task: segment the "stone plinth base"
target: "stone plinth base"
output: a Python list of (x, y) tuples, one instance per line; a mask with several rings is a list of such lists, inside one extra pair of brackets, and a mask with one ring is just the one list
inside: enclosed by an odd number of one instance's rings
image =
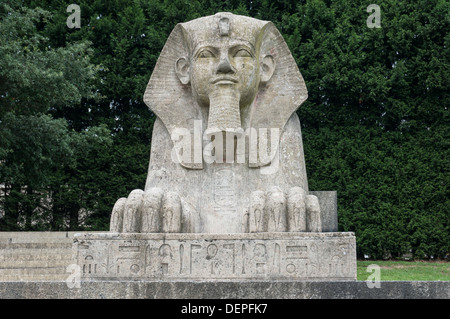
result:
[(355, 237), (353, 233), (285, 233), (216, 234), (164, 233), (139, 234), (135, 233), (115, 233), (75, 234), (74, 239), (73, 251), (76, 262), (80, 267), (82, 280), (220, 280), (226, 279), (249, 280), (356, 280), (356, 260)]
[[(193, 300), (198, 300), (192, 304), (199, 305), (205, 304), (205, 300), (232, 299), (253, 299), (257, 300), (270, 299), (296, 299), (294, 304), (298, 309), (298, 299), (450, 299), (450, 281), (382, 281), (378, 287), (369, 288), (366, 281), (266, 281), (262, 280), (254, 281), (249, 280), (243, 281), (116, 281), (93, 281), (81, 282), (79, 288), (69, 288), (67, 282), (63, 281), (43, 282), (0, 282), (0, 299), (159, 299), (155, 305), (163, 310), (166, 317), (178, 317), (181, 312), (181, 307), (174, 308), (175, 302), (171, 300), (168, 308), (162, 307), (161, 299), (179, 299), (186, 305)], [(109, 308), (116, 311), (117, 307), (100, 307), (102, 314)], [(283, 308), (278, 312), (272, 309), (272, 314), (282, 315)], [(403, 315), (407, 307), (400, 307)], [(331, 311), (335, 312), (337, 308), (331, 307)], [(30, 308), (36, 313), (35, 307)], [(221, 303), (217, 301), (217, 307)]]

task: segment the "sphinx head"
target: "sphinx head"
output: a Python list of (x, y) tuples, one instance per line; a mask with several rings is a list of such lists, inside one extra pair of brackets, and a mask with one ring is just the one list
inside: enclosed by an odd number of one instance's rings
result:
[[(144, 94), (144, 101), (155, 114), (161, 119), (171, 136), (176, 129), (183, 128), (192, 131), (195, 121), (202, 121), (206, 128), (202, 133), (207, 136), (228, 132), (242, 132), (250, 128), (253, 133), (261, 128), (282, 130), (288, 119), (307, 97), (306, 86), (295, 62), (283, 38), (273, 23), (248, 17), (226, 13), (218, 13), (212, 16), (204, 17), (176, 25), (169, 37), (161, 53)], [(204, 164), (195, 162), (186, 163), (179, 158), (180, 164), (186, 168), (201, 169)], [(252, 167), (259, 167), (269, 163), (257, 160), (248, 164)]]
[(176, 74), (183, 85), (191, 85), (193, 95), (199, 105), (209, 107), (209, 116), (207, 133), (212, 134), (241, 128), (241, 119), (240, 112), (243, 108), (247, 108), (254, 100), (260, 86), (270, 80), (275, 68), (274, 58), (269, 54), (260, 51), (264, 31), (264, 23), (255, 23), (257, 20), (228, 13), (219, 13), (215, 15), (182, 24), (182, 28), (187, 45), (189, 56), (180, 56), (175, 63)]
[(261, 83), (266, 83), (271, 77), (275, 68), (274, 59), (270, 54), (260, 52), (263, 30), (263, 25), (254, 23), (255, 19), (224, 13), (219, 13), (200, 21), (194, 20), (193, 22), (182, 24), (184, 29), (189, 48), (189, 57), (180, 57), (176, 62), (175, 68), (180, 81), (184, 84), (191, 84), (195, 96), (198, 102), (203, 105), (209, 105), (211, 95), (217, 94), (228, 89), (239, 95), (239, 103), (241, 107), (249, 105), (254, 99)]

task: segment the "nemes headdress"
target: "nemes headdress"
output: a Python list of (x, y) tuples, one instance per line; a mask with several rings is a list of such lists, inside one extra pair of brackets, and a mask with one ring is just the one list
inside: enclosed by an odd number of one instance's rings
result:
[[(144, 96), (144, 102), (156, 115), (163, 123), (171, 136), (173, 131), (178, 128), (193, 129), (195, 120), (202, 120), (202, 113), (192, 93), (191, 87), (182, 83), (176, 73), (175, 64), (180, 57), (190, 57), (197, 47), (204, 42), (210, 42), (221, 37), (228, 37), (248, 42), (262, 58), (267, 55), (272, 56), (275, 68), (269, 81), (260, 86), (256, 97), (251, 107), (250, 116), (250, 127), (256, 129), (262, 128), (266, 129), (277, 128), (281, 131), (290, 117), (307, 98), (307, 89), (302, 76), (282, 36), (272, 22), (259, 20), (253, 18), (227, 13), (218, 13), (212, 16), (203, 17), (184, 23), (177, 24), (171, 33), (160, 55), (146, 89)], [(203, 169), (203, 163), (184, 163), (179, 156), (179, 161), (182, 166), (193, 169)], [(258, 161), (254, 163), (249, 163), (249, 167), (260, 167), (268, 164)]]

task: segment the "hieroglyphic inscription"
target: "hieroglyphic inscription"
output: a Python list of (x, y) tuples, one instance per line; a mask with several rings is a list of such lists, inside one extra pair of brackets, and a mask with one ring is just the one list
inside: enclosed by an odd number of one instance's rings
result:
[(236, 193), (234, 183), (234, 172), (229, 169), (220, 169), (215, 172), (214, 187), (214, 212), (220, 212), (229, 213), (236, 212)]
[[(90, 249), (79, 249), (78, 254), (78, 262), (83, 265), (83, 278), (115, 277), (124, 278), (205, 278), (295, 278), (299, 279), (308, 278), (352, 278), (355, 270), (353, 265), (352, 244), (351, 240), (335, 243), (331, 241), (287, 240), (280, 239), (274, 240), (255, 239), (253, 240), (201, 239), (179, 240), (173, 239), (161, 239), (157, 240), (141, 240), (127, 241), (119, 240), (111, 241), (110, 246), (95, 250), (104, 253), (90, 254)], [(92, 241), (90, 246), (95, 246), (96, 242)]]

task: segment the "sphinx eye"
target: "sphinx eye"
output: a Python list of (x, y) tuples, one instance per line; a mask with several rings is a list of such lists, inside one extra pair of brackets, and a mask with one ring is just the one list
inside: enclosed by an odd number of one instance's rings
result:
[(244, 49), (240, 49), (235, 52), (234, 57), (252, 57), (252, 55), (248, 50)]
[(215, 56), (213, 52), (207, 49), (202, 50), (198, 55), (198, 58), (214, 58)]

